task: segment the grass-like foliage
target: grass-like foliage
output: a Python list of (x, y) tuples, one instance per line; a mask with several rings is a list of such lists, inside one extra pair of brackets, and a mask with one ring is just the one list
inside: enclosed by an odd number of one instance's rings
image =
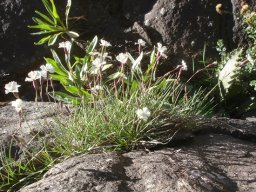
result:
[(19, 154), (13, 154), (12, 147), (14, 146), (12, 141), (8, 150), (3, 149), (0, 154), (0, 192), (14, 192), (18, 190), (22, 187), (30, 184), (36, 181), (41, 178), (44, 173), (54, 164), (55, 159), (50, 155), (49, 151), (44, 148), (38, 151), (31, 152), (26, 150), (22, 152), (22, 158), (17, 156)]
[[(110, 93), (105, 97), (90, 104), (82, 106), (80, 110), (76, 111), (73, 117), (67, 121), (65, 120), (60, 120), (59, 127), (55, 129), (55, 146), (53, 150), (58, 153), (67, 156), (83, 153), (92, 152), (98, 152), (104, 150), (122, 150), (126, 151), (147, 146), (151, 144), (161, 144), (169, 142), (179, 128), (170, 123), (175, 120), (177, 116), (185, 119), (192, 115), (207, 113), (209, 109), (205, 102), (201, 100), (203, 98), (200, 92), (187, 101), (184, 97), (180, 98), (177, 103), (171, 101), (176, 97), (174, 89), (181, 90), (172, 82), (170, 82), (162, 88), (154, 87), (145, 91), (139, 90), (133, 95), (128, 97), (124, 97), (120, 100)], [(150, 113), (147, 118), (142, 119), (138, 112), (146, 106)], [(186, 120), (179, 122), (184, 124), (183, 129), (186, 125)]]
[[(0, 179), (0, 191), (14, 191), (38, 179), (57, 160), (50, 155), (52, 151), (57, 157), (64, 158), (83, 153), (111, 150), (129, 150), (147, 146), (151, 144), (167, 144), (181, 127), (177, 127), (171, 122), (178, 117), (185, 120), (181, 122), (186, 127), (186, 120), (189, 116), (210, 114), (211, 103), (202, 90), (195, 92), (188, 91), (186, 84), (181, 84), (180, 75), (189, 68), (184, 61), (176, 69), (161, 76), (157, 76), (158, 67), (166, 56), (167, 48), (160, 43), (153, 47), (150, 51), (144, 47), (146, 43), (142, 40), (138, 40), (138, 51), (132, 55), (128, 52), (113, 55), (107, 51), (111, 44), (103, 39), (99, 40), (97, 36), (90, 42), (82, 44), (77, 40), (78, 35), (68, 29), (68, 16), (72, 0), (68, 0), (66, 11), (66, 22), (61, 21), (53, 0), (42, 0), (47, 11), (47, 15), (37, 11), (36, 14), (41, 18), (32, 18), (37, 24), (31, 27), (40, 31), (35, 34), (44, 36), (37, 44), (47, 43), (50, 47), (61, 39), (65, 41), (59, 43), (59, 48), (63, 48), (63, 57), (51, 47), (52, 57), (45, 58), (46, 65), (41, 66), (41, 71), (31, 71), (25, 81), (33, 82), (37, 102), (37, 91), (40, 90), (41, 101), (44, 82), (46, 82), (46, 94), (48, 94), (48, 83), (51, 82), (52, 89), (51, 96), (65, 106), (69, 114), (68, 118), (58, 117), (58, 125), (52, 134), (53, 143), (41, 150), (34, 153), (24, 153), (24, 158), (16, 160), (6, 153), (1, 156)], [(20, 126), (22, 126), (22, 110), (24, 106), (18, 94), (19, 85), (15, 82), (10, 82), (5, 87), (7, 93), (12, 92), (17, 99), (12, 104), (18, 112), (20, 120)], [(52, 81), (58, 81), (63, 87), (65, 91), (54, 91)], [(75, 46), (82, 48), (83, 54), (75, 57), (71, 49)], [(67, 106), (72, 104), (71, 111)]]

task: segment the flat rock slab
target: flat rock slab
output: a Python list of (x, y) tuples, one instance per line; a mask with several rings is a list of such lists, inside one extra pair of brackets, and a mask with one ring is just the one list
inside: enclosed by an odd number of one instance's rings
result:
[(123, 154), (114, 153), (96, 154), (83, 155), (69, 159), (62, 163), (56, 165), (46, 173), (43, 179), (20, 190), (20, 192), (93, 192), (115, 192), (119, 191), (126, 192), (134, 191), (157, 192), (169, 192), (173, 191), (184, 192), (216, 192), (221, 191), (225, 192), (246, 191), (252, 192), (256, 190), (256, 148), (255, 143), (240, 140), (226, 135), (216, 134), (196, 136), (193, 143), (177, 148), (168, 148), (150, 152), (140, 151), (136, 151)]
[[(25, 102), (25, 106), (23, 110), (21, 128), (19, 122), (19, 115), (11, 105), (10, 103), (5, 103), (0, 106), (0, 151), (8, 151), (10, 148), (12, 152), (12, 157), (17, 158), (23, 158), (16, 155), (18, 154), (22, 154), (23, 149), (28, 149), (35, 148), (40, 149), (43, 145), (46, 138), (51, 138), (50, 130), (56, 127), (55, 119), (57, 118), (57, 114), (60, 114), (56, 103), (38, 102), (39, 103), (31, 102)], [(0, 157), (2, 154), (0, 152)]]
[(57, 104), (53, 103), (41, 102), (36, 103), (34, 102), (25, 102), (25, 106), (23, 110), (22, 116), (23, 118), (21, 126), (21, 129), (19, 126), (19, 116), (14, 107), (12, 107), (10, 103), (5, 103), (4, 105), (0, 106), (0, 141), (1, 141), (7, 136), (5, 135), (11, 134), (15, 132), (21, 134), (28, 134), (34, 131), (34, 132), (43, 131), (50, 128), (52, 123), (54, 122), (53, 118), (58, 112), (57, 108)]

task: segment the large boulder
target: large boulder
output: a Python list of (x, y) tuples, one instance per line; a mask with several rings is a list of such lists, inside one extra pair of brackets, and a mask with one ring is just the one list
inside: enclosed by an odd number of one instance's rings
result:
[(233, 138), (229, 136), (217, 134), (198, 136), (194, 143), (184, 146), (178, 146), (175, 148), (168, 148), (150, 152), (140, 151), (136, 151), (123, 154), (113, 153), (83, 155), (69, 159), (62, 163), (56, 165), (44, 175), (44, 178), (37, 182), (21, 189), (20, 192), (41, 192), (54, 191), (58, 192), (81, 191), (88, 192), (92, 191), (107, 192), (123, 191), (121, 192), (135, 191), (156, 192), (154, 191), (168, 192), (172, 191), (185, 192), (217, 192), (254, 191), (256, 188), (255, 176), (256, 178), (256, 168), (255, 164), (256, 156), (255, 144)]

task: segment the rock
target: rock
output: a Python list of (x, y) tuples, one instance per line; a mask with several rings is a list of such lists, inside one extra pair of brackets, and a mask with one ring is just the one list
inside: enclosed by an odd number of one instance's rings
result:
[(11, 152), (12, 158), (19, 159), (23, 158), (23, 153), (24, 149), (35, 149), (39, 150), (43, 147), (46, 140), (50, 141), (51, 137), (50, 130), (56, 126), (54, 118), (56, 118), (56, 114), (60, 114), (58, 111), (57, 105), (53, 103), (47, 103), (37, 102), (39, 103), (31, 102), (25, 102), (25, 107), (23, 110), (23, 118), (21, 128), (19, 126), (19, 115), (12, 106), (8, 103), (5, 104), (5, 106), (0, 107), (0, 151), (4, 152), (8, 152), (11, 147), (12, 154)]
[(52, 126), (53, 128), (53, 117), (58, 113), (57, 104), (53, 103), (41, 102), (36, 103), (34, 102), (25, 102), (25, 106), (22, 113), (23, 118), (21, 126), (21, 128), (19, 128), (19, 116), (18, 114), (12, 106), (8, 103), (4, 106), (0, 108), (1, 113), (0, 114), (0, 141), (4, 140), (2, 136), (9, 135), (15, 132), (19, 133), (28, 134), (32, 132), (39, 132), (49, 130)]
[(92, 154), (75, 157), (56, 165), (46, 173), (43, 179), (20, 190), (20, 192), (61, 191), (125, 191), (160, 191), (167, 192), (171, 191), (190, 192), (243, 191), (252, 191), (256, 188), (256, 184), (255, 180), (256, 174), (255, 160), (256, 156), (255, 144), (240, 140), (225, 135), (213, 134), (211, 135), (203, 135), (198, 137), (189, 145), (176, 148), (168, 148), (150, 152), (140, 151), (136, 151), (122, 154), (118, 153)]

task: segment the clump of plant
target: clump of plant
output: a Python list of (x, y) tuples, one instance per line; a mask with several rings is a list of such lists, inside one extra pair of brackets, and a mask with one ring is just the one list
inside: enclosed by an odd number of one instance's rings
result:
[[(112, 46), (109, 42), (96, 36), (85, 44), (81, 44), (78, 39), (79, 35), (68, 29), (68, 16), (71, 4), (69, 0), (66, 7), (66, 24), (60, 19), (55, 6), (53, 0), (42, 0), (49, 15), (36, 11), (38, 16), (42, 17), (43, 21), (38, 18), (33, 18), (37, 25), (31, 27), (39, 30), (36, 35), (48, 35), (40, 40), (38, 44), (46, 43), (51, 47), (52, 57), (45, 58), (46, 65), (39, 70), (30, 72), (25, 80), (32, 82), (35, 92), (37, 102), (38, 100), (38, 90), (40, 90), (40, 100), (44, 99), (42, 95), (44, 82), (46, 82), (45, 92), (61, 104), (68, 111), (67, 118), (59, 117), (58, 126), (53, 132), (54, 143), (50, 149), (63, 158), (82, 153), (106, 150), (129, 150), (151, 144), (164, 144), (169, 142), (177, 131), (190, 125), (183, 119), (195, 115), (204, 115), (209, 113), (211, 102), (207, 101), (208, 97), (203, 95), (201, 90), (195, 93), (187, 91), (186, 86), (180, 82), (181, 75), (188, 67), (183, 60), (176, 69), (161, 76), (156, 76), (158, 67), (166, 56), (167, 48), (159, 42), (147, 55), (145, 50), (146, 42), (140, 38), (137, 43), (138, 51), (135, 55), (125, 52), (114, 55), (108, 52), (109, 47)], [(50, 93), (48, 89), (48, 82), (51, 86), (53, 81), (58, 81), (63, 87), (64, 91), (55, 91), (53, 85)], [(80, 47), (83, 51), (83, 55), (74, 55), (72, 51), (74, 46)], [(63, 56), (57, 53), (53, 45), (58, 42), (59, 48), (63, 50)], [(7, 164), (3, 164), (3, 169), (12, 174)], [(27, 164), (19, 164), (20, 168)], [(179, 119), (179, 123), (172, 123)], [(11, 184), (7, 176), (7, 183)], [(16, 171), (13, 176), (20, 173)], [(72, 110), (66, 106), (72, 106)]]
[[(241, 2), (241, 14), (244, 27), (250, 41), (247, 49), (246, 50), (239, 48), (229, 53), (226, 52), (225, 47), (222, 41), (218, 41), (217, 48), (221, 56), (221, 61), (217, 72), (219, 81), (220, 95), (224, 105), (223, 106), (227, 111), (228, 113), (237, 117), (246, 112), (255, 109), (256, 105), (255, 104), (255, 78), (256, 73), (255, 62), (256, 36), (255, 32), (256, 28), (256, 15), (254, 11), (252, 11), (249, 5)], [(238, 96), (241, 99), (237, 100)]]

